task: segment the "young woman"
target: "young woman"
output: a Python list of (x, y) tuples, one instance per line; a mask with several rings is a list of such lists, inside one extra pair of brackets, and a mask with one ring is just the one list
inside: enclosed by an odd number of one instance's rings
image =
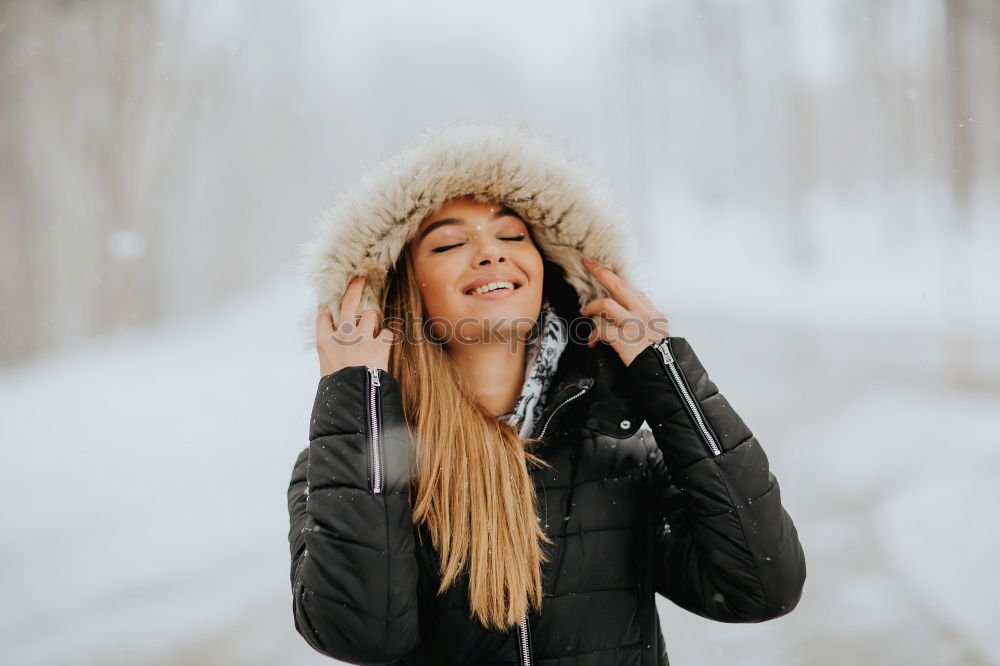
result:
[(718, 390), (685, 338), (671, 335), (664, 314), (629, 280), (620, 222), (577, 167), (547, 145), (512, 127), (455, 127), (428, 131), (419, 143), (381, 163), (339, 203), (307, 253), (320, 303), (315, 325), (320, 377), (306, 446), (294, 466), (288, 495), (294, 623), (309, 645), (326, 655), (352, 663), (451, 664), (667, 664), (667, 655), (654, 602), (656, 592), (694, 613), (723, 622), (757, 622), (782, 616), (796, 607), (807, 574), (802, 549), (761, 445)]

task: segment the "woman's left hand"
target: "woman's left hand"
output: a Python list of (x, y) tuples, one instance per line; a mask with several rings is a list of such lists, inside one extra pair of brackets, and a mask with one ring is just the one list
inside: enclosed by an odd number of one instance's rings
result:
[(588, 347), (593, 347), (599, 340), (610, 344), (627, 366), (650, 344), (670, 335), (666, 316), (658, 310), (645, 293), (633, 287), (609, 268), (585, 257), (584, 264), (613, 297), (597, 299), (585, 304), (580, 310), (580, 314), (592, 316), (596, 325), (588, 340)]

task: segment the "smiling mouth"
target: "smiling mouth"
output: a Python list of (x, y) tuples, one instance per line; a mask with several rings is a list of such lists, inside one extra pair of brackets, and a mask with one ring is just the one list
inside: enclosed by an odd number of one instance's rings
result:
[(468, 290), (464, 293), (467, 295), (474, 296), (500, 292), (507, 292), (514, 291), (520, 288), (522, 285), (517, 283), (513, 283), (508, 281), (499, 281), (497, 282), (488, 284), (472, 290)]

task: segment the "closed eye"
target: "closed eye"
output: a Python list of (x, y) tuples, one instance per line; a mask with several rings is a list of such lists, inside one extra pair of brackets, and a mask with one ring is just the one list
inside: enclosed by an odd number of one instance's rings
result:
[[(433, 249), (432, 252), (439, 253), (444, 252), (453, 248), (460, 246), (464, 244), (455, 244), (451, 245), (443, 246)], [(522, 241), (526, 238), (524, 234), (520, 234), (519, 236), (513, 237), (501, 237), (501, 240), (514, 241)]]

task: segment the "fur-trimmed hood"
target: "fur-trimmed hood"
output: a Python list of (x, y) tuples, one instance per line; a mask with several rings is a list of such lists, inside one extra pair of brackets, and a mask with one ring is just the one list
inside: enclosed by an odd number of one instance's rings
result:
[(424, 218), (452, 198), (470, 196), (480, 201), (494, 201), (514, 209), (532, 229), (534, 238), (544, 257), (563, 269), (566, 282), (577, 292), (579, 304), (610, 295), (581, 262), (581, 255), (593, 256), (630, 282), (623, 227), (609, 196), (593, 182), (584, 169), (548, 142), (514, 125), (461, 125), (426, 129), (416, 143), (379, 162), (348, 189), (321, 220), (316, 238), (301, 248), (300, 259), (319, 303), (327, 303), (336, 325), (339, 314), (340, 300), (352, 275), (367, 275), (359, 310), (379, 307), (389, 271)]

